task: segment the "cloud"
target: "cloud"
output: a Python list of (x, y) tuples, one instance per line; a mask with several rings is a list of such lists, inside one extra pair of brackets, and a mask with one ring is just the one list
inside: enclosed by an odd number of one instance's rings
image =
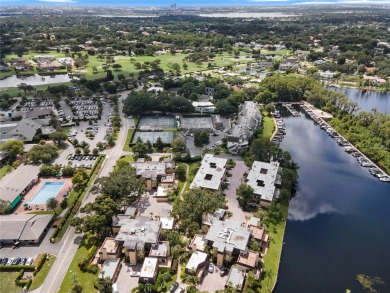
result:
[(77, 1), (71, 0), (38, 0), (42, 2), (55, 3), (77, 3)]
[(314, 203), (302, 202), (292, 201), (289, 208), (288, 215), (288, 219), (292, 221), (306, 221), (312, 219), (321, 214), (326, 214), (335, 213), (338, 211), (328, 203)]
[(292, 0), (249, 0), (249, 2), (255, 3), (260, 2), (289, 2)]

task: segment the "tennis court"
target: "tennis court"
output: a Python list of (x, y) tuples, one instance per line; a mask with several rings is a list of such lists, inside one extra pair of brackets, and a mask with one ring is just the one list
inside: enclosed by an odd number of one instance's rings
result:
[(211, 119), (211, 117), (182, 117), (180, 127), (184, 129), (210, 129), (210, 131), (213, 127)]
[(148, 126), (151, 128), (171, 128), (175, 127), (174, 121), (175, 123), (175, 121), (174, 117), (170, 116), (141, 116), (138, 126), (140, 127), (144, 126)]
[(44, 184), (34, 196), (34, 197), (27, 202), (30, 204), (46, 204), (47, 200), (50, 198), (56, 197), (64, 185), (66, 183), (62, 182), (45, 182)]
[(134, 135), (132, 143), (134, 143), (137, 141), (138, 137), (140, 137), (144, 143), (148, 140), (153, 144), (157, 141), (158, 137), (162, 137), (161, 138), (164, 144), (168, 144), (172, 143), (174, 137), (174, 133), (172, 132), (142, 132), (136, 131)]

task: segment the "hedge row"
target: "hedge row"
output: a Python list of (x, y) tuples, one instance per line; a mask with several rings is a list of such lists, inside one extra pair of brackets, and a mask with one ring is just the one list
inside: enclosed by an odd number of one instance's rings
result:
[(98, 247), (95, 243), (91, 248), (88, 253), (87, 256), (78, 262), (78, 265), (81, 271), (90, 273), (95, 274), (98, 272), (98, 267), (95, 265), (91, 265), (90, 263), (95, 255), (98, 248)]
[(39, 272), (46, 261), (47, 257), (47, 253), (43, 253), (45, 254), (42, 254), (40, 259), (35, 269), (33, 275), (34, 273), (34, 276)]
[(18, 271), (22, 269), (23, 269), (27, 271), (34, 271), (36, 267), (32, 265), (0, 265), (0, 271)]
[[(76, 214), (82, 202), (78, 200), (85, 190), (88, 184), (86, 184), (83, 189), (79, 192), (72, 206), (69, 206), (67, 211), (61, 221), (57, 228), (54, 231), (50, 239), (55, 239), (60, 231), (68, 220), (69, 216), (70, 217), (71, 213)], [(100, 168), (101, 162), (103, 160), (104, 156), (99, 156), (96, 162), (92, 168), (90, 173), (89, 176), (89, 180), (91, 180), (92, 176), (98, 172)]]
[(202, 160), (201, 156), (192, 156), (194, 157), (188, 156), (183, 156), (179, 157), (176, 157), (175, 160), (177, 162), (183, 162), (188, 163), (200, 161)]

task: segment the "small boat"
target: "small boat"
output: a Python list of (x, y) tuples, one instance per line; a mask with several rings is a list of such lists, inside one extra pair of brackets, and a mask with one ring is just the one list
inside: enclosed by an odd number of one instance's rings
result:
[(383, 182), (390, 182), (390, 177), (388, 176), (386, 176), (379, 179), (379, 180)]

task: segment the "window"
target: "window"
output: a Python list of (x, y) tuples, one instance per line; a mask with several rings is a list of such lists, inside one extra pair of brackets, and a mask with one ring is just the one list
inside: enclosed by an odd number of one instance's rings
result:
[(261, 168), (260, 173), (263, 174), (267, 174), (268, 170), (264, 168)]

